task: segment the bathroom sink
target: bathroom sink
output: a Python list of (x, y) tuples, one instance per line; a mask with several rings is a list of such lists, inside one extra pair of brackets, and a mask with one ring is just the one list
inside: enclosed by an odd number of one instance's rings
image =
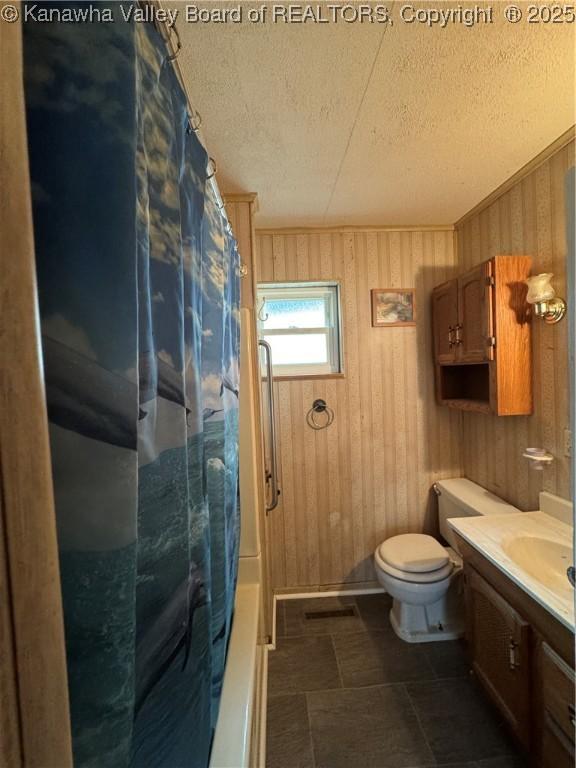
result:
[(574, 562), (573, 551), (571, 547), (559, 542), (536, 536), (512, 536), (502, 542), (502, 547), (505, 553), (521, 568), (529, 575), (540, 582), (544, 586), (558, 594), (572, 593), (572, 587), (568, 579), (567, 570)]

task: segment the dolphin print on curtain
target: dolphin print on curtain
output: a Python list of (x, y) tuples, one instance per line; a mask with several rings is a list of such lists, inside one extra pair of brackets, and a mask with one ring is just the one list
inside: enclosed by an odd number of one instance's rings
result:
[(63, 594), (75, 766), (207, 767), (216, 722), (233, 610), (238, 554), (239, 257), (207, 178), (208, 155), (194, 133), (188, 130), (186, 99), (167, 57), (165, 45), (152, 24), (126, 23), (114, 2), (107, 5), (116, 16), (113, 24), (51, 24), (28, 22), (24, 25), (25, 77), (38, 282)]

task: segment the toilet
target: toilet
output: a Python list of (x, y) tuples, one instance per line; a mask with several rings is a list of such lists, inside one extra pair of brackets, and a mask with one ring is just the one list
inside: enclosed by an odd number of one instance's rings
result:
[(448, 523), (448, 518), (519, 513), (519, 510), (470, 480), (463, 478), (455, 478), (436, 482), (433, 487), (438, 499), (439, 531), (448, 546), (443, 545), (433, 537), (425, 534), (411, 533), (394, 536), (381, 543), (374, 553), (374, 563), (379, 583), (393, 599), (390, 620), (393, 630), (402, 640), (413, 643), (456, 639), (464, 633), (464, 609), (461, 579), (462, 571), (462, 560), (454, 533)]

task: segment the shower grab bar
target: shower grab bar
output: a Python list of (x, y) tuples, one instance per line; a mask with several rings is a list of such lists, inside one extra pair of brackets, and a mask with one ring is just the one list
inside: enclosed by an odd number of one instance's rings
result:
[(270, 422), (270, 461), (271, 465), (270, 472), (266, 471), (266, 481), (271, 480), (271, 502), (266, 504), (266, 511), (269, 512), (273, 510), (278, 506), (280, 491), (278, 485), (276, 444), (275, 421), (275, 411), (273, 381), (272, 354), (270, 343), (260, 339), (258, 343), (265, 351), (266, 357), (266, 373), (268, 384), (268, 410)]

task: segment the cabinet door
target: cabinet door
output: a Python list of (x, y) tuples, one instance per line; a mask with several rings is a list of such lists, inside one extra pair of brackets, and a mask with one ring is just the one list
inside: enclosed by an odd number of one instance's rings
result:
[(542, 764), (543, 768), (574, 768), (575, 760), (575, 756), (574, 743), (567, 739), (564, 733), (558, 729), (557, 724), (546, 714), (543, 727), (542, 746)]
[(523, 745), (528, 748), (530, 737), (530, 672), (531, 668), (530, 627), (512, 607), (472, 567), (466, 566), (467, 628), (472, 658), (472, 667), (479, 680)]
[(493, 289), (491, 278), (491, 261), (478, 266), (458, 278), (459, 289), (458, 304), (458, 325), (456, 334), (458, 361), (470, 363), (488, 361), (493, 359), (493, 345), (492, 293)]
[(458, 281), (454, 279), (436, 287), (432, 295), (432, 310), (435, 358), (437, 363), (447, 363), (454, 362), (456, 358), (456, 326), (458, 322)]
[(542, 669), (542, 694), (544, 711), (543, 722), (542, 755), (542, 763), (547, 768), (558, 768), (574, 766), (575, 710), (575, 680), (574, 671), (544, 642), (541, 647)]

